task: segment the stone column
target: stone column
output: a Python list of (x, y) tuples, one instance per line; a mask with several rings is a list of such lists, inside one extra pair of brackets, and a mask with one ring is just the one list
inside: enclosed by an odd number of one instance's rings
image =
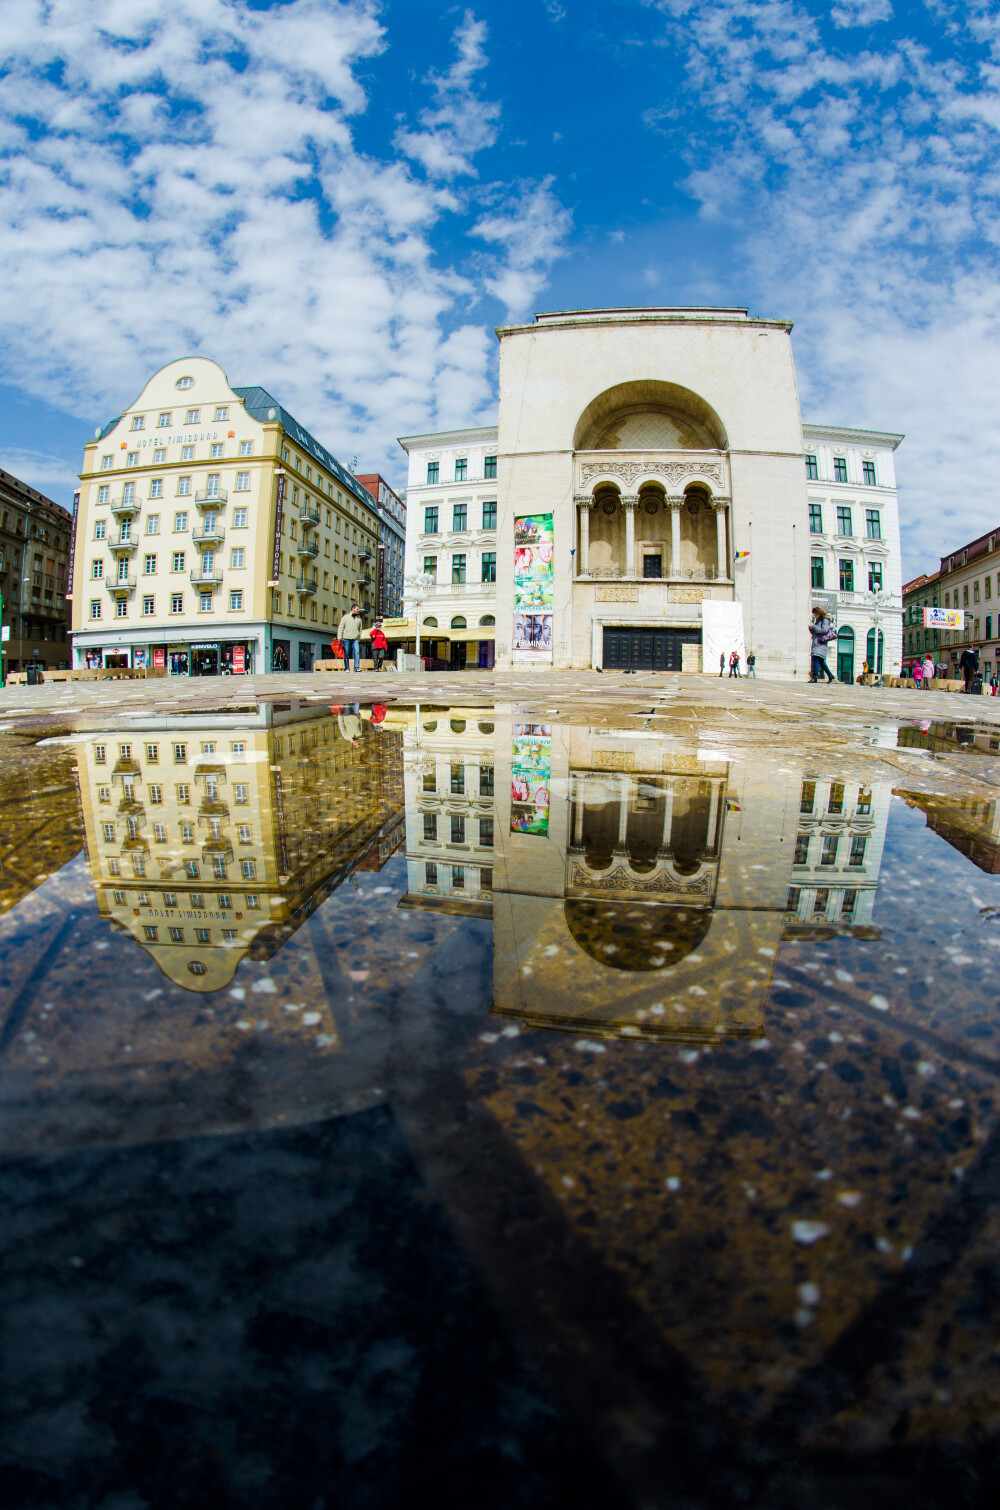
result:
[(625, 853), (627, 842), (627, 828), (629, 813), (629, 804), (631, 784), (631, 778), (627, 775), (622, 775), (619, 779), (619, 817), (618, 850)]
[(578, 849), (582, 848), (583, 840), (584, 799), (585, 785), (578, 775), (573, 777), (573, 793), (574, 801), (573, 806), (574, 820), (573, 846)]
[(577, 575), (582, 576), (589, 576), (589, 517), (592, 500), (590, 495), (576, 495), (574, 500), (578, 510), (579, 520), (579, 535)]
[(726, 577), (730, 575), (727, 547), (727, 513), (729, 500), (724, 498), (717, 498), (712, 500), (716, 516), (717, 540), (717, 571), (719, 577)]
[(684, 501), (683, 496), (669, 496), (666, 501), (671, 514), (671, 551), (670, 576), (678, 578), (681, 574), (681, 511)]
[(717, 834), (717, 829), (721, 790), (720, 784), (713, 779), (710, 784), (710, 801), (707, 831), (707, 846), (710, 853), (718, 855)]
[(664, 813), (662, 833), (661, 852), (665, 854), (670, 852), (670, 845), (673, 814), (674, 795), (675, 789), (672, 782), (668, 782), (663, 794), (664, 800)]
[(621, 501), (625, 511), (626, 539), (626, 550), (625, 573), (629, 578), (636, 575), (635, 521), (638, 502), (638, 495), (622, 495)]

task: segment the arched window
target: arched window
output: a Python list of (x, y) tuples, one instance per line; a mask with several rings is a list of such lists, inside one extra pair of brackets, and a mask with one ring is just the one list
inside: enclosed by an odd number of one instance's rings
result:
[(438, 622), (436, 617), (426, 617), (423, 621), (423, 627), (430, 627), (434, 628), (438, 627)]
[(463, 629), (467, 627), (467, 622), (465, 618), (461, 616), (456, 616), (452, 618), (450, 627), (454, 629)]
[(855, 638), (853, 628), (845, 626), (838, 631), (837, 646), (837, 678), (839, 682), (851, 684), (854, 680)]
[(452, 719), (450, 722), (450, 727), (453, 733), (463, 733), (466, 729), (466, 721), (459, 719)]
[(482, 615), (479, 621), (479, 627), (491, 627), (495, 626), (495, 616), (491, 614)]

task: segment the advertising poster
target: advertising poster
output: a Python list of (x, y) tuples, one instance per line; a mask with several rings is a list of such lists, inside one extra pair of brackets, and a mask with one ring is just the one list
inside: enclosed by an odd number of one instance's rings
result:
[(154, 668), (164, 668), (166, 661), (166, 653), (164, 647), (153, 647), (153, 664)]
[(927, 628), (933, 628), (962, 631), (964, 627), (965, 614), (964, 610), (933, 607), (924, 607), (923, 612), (923, 625)]
[(552, 660), (552, 640), (554, 593), (553, 540), (553, 515), (549, 513), (515, 517), (514, 570), (514, 614), (512, 648), (515, 661)]
[(551, 766), (551, 725), (514, 723), (513, 727), (511, 796), (512, 800), (510, 829), (512, 833), (548, 834)]
[(238, 675), (245, 674), (245, 646), (237, 644), (233, 648), (232, 659), (233, 673)]

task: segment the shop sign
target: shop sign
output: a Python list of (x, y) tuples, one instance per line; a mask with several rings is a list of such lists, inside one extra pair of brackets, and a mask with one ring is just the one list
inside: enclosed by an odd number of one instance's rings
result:
[(233, 670), (234, 674), (245, 674), (245, 646), (237, 644), (233, 647), (232, 660)]
[(964, 629), (965, 615), (964, 610), (933, 607), (923, 607), (923, 624), (925, 628), (933, 628), (960, 631)]
[(192, 643), (189, 648), (193, 651), (218, 651), (219, 647), (218, 641), (210, 643)]
[(80, 490), (75, 490), (73, 497), (73, 502), (71, 532), (66, 591), (67, 596), (71, 594), (73, 590), (75, 553), (76, 547), (78, 515), (81, 494)]

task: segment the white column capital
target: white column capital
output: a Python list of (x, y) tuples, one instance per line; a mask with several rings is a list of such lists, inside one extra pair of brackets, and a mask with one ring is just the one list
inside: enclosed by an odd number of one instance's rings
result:
[(622, 504), (626, 509), (633, 509), (637, 508), (639, 502), (639, 498), (637, 494), (624, 494), (619, 496)]
[(579, 508), (589, 508), (593, 507), (595, 501), (592, 494), (581, 494), (574, 495), (574, 504)]
[(685, 502), (684, 495), (667, 495), (665, 501), (668, 508), (672, 510), (680, 510)]

